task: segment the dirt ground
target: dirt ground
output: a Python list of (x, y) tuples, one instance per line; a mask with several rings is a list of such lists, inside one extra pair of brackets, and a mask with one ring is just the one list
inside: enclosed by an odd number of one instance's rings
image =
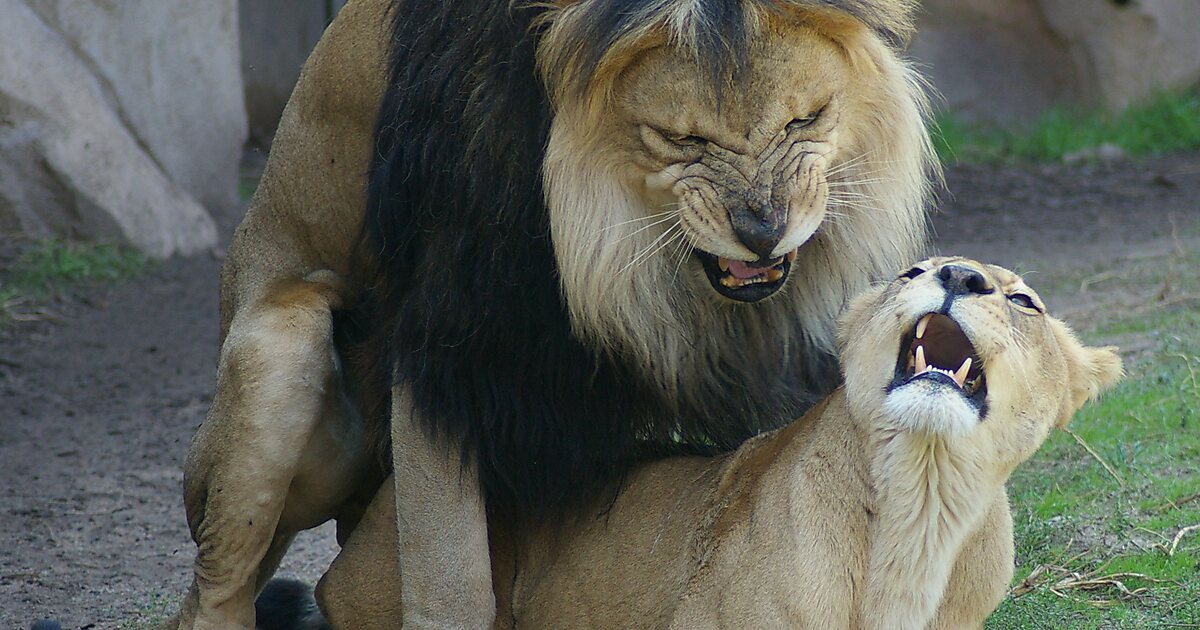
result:
[[(118, 628), (163, 614), (186, 586), (193, 549), (181, 502), (181, 465), (192, 433), (201, 422), (212, 396), (217, 348), (217, 279), (221, 262), (211, 255), (163, 262), (141, 277), (55, 305), (57, 321), (19, 325), (0, 333), (0, 628), (23, 628), (36, 618), (56, 617), (67, 628)], [(1200, 154), (1089, 166), (967, 166), (951, 168), (940, 212), (934, 219), (940, 252), (964, 254), (1031, 272), (1030, 283), (1046, 292), (1042, 278), (1054, 279), (1047, 299), (1053, 311), (1084, 326), (1096, 308), (1116, 308), (1137, 298), (1128, 291), (1061, 281), (1079, 275), (1099, 278), (1125, 260), (1200, 246)], [(331, 529), (326, 527), (304, 535), (286, 560), (281, 573), (313, 580), (335, 552)], [(231, 233), (237, 217), (220, 217), (225, 234)]]

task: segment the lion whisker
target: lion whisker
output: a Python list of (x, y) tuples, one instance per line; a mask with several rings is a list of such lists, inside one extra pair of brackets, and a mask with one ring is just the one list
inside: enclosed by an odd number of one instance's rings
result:
[(680, 204), (676, 202), (668, 205), (676, 206), (665, 211), (641, 217), (631, 219), (613, 224), (600, 229), (597, 233), (601, 233), (623, 226), (659, 218), (669, 215), (674, 214), (678, 212), (677, 206)]
[(676, 234), (676, 230), (682, 230), (681, 225), (681, 221), (677, 221), (656, 238), (631, 261), (621, 268), (617, 273), (621, 274), (659, 251), (673, 240)]
[(827, 171), (826, 175), (831, 176), (844, 171), (865, 162), (872, 152), (864, 152), (864, 153), (843, 162), (835, 166)]
[(832, 200), (833, 205), (853, 208), (868, 211), (900, 216), (903, 216), (898, 210), (891, 208), (887, 208), (865, 204), (849, 200), (836, 200)]
[(677, 278), (679, 272), (690, 251), (694, 249), (696, 241), (696, 236), (687, 236), (686, 232), (681, 230), (684, 237), (680, 242), (681, 244), (677, 262), (672, 275), (673, 283)]
[(668, 222), (674, 218), (677, 219), (677, 212), (671, 215), (649, 224), (642, 226), (630, 233), (622, 236), (614, 242), (619, 243), (648, 229)]
[(831, 187), (851, 187), (877, 183), (894, 182), (895, 180), (888, 178), (867, 178), (869, 179), (853, 180), (842, 180), (828, 181), (827, 185)]

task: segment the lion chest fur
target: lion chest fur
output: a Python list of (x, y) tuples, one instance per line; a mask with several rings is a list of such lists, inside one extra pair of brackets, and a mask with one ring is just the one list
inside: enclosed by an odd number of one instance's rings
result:
[[(1007, 511), (1007, 499), (995, 477), (965, 478), (953, 472), (972, 469), (943, 449), (884, 437), (851, 419), (843, 390), (791, 426), (755, 439), (731, 456), (717, 460), (671, 460), (650, 465), (636, 472), (609, 514), (559, 539), (571, 547), (568, 554), (545, 542), (555, 536), (531, 535), (512, 595), (514, 617), (522, 627), (612, 625), (619, 627), (837, 627), (922, 628), (932, 620), (963, 542), (983, 525), (988, 511), (998, 505)], [(971, 587), (986, 593), (1002, 592), (1009, 576), (999, 570)], [(1001, 556), (1012, 553), (1002, 545), (987, 551)], [(1008, 521), (987, 519), (987, 527), (1002, 527)]]

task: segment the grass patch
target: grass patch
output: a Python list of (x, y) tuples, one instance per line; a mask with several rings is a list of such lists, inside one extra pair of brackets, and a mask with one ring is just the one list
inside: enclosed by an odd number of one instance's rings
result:
[(1067, 108), (1054, 108), (1041, 115), (1031, 126), (1020, 129), (971, 125), (952, 115), (940, 117), (933, 135), (935, 147), (943, 162), (1059, 161), (1069, 154), (1107, 144), (1115, 145), (1129, 155), (1140, 156), (1200, 149), (1200, 92), (1163, 92), (1140, 104), (1117, 114), (1095, 111), (1080, 111)]
[[(1017, 561), (1014, 589), (986, 625), (993, 629), (1048, 627), (1093, 628), (1161, 628), (1200, 627), (1200, 529), (1187, 529), (1200, 523), (1200, 312), (1195, 301), (1170, 305), (1163, 302), (1158, 307), (1137, 312), (1132, 309), (1113, 309), (1114, 315), (1094, 322), (1082, 336), (1091, 341), (1135, 334), (1154, 340), (1154, 348), (1127, 365), (1127, 378), (1115, 390), (1077, 414), (1068, 432), (1056, 432), (1032, 459), (1016, 471), (1009, 484), (1014, 520)], [(1164, 264), (1162, 260), (1123, 264), (1123, 277), (1130, 287), (1153, 287), (1170, 279), (1175, 295), (1197, 295), (1200, 283), (1192, 273), (1181, 278), (1178, 273), (1200, 264), (1200, 252), (1189, 252)]]
[(113, 282), (139, 275), (150, 262), (147, 256), (129, 247), (112, 244), (72, 243), (54, 240), (47, 240), (34, 243), (19, 255), (0, 280), (0, 327), (15, 321), (40, 319), (42, 314), (41, 304), (65, 291), (93, 284)]

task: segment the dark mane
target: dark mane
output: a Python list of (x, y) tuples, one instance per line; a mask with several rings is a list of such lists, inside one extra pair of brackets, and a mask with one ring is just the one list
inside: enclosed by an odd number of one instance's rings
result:
[[(368, 416), (380, 445), (388, 435), (387, 374), (411, 390), (413, 405), (431, 435), (461, 448), (478, 465), (481, 485), (490, 504), (531, 516), (552, 514), (596, 498), (639, 453), (730, 450), (752, 435), (794, 418), (831, 388), (838, 378), (832, 356), (817, 356), (783, 383), (758, 384), (735, 373), (722, 377), (726, 391), (712, 391), (701, 400), (671, 400), (622, 357), (588, 348), (573, 334), (560, 288), (540, 173), (552, 114), (545, 88), (537, 79), (536, 42), (543, 7), (513, 4), (511, 0), (394, 0), (388, 85), (378, 121), (361, 246), (367, 268), (365, 298), (356, 319), (369, 327), (359, 353), (385, 380), (377, 381)], [(717, 58), (739, 64), (740, 3), (701, 1), (714, 22), (708, 38), (724, 51)], [(586, 37), (597, 42), (613, 41), (630, 15), (656, 2), (642, 0), (590, 2), (597, 21)]]

